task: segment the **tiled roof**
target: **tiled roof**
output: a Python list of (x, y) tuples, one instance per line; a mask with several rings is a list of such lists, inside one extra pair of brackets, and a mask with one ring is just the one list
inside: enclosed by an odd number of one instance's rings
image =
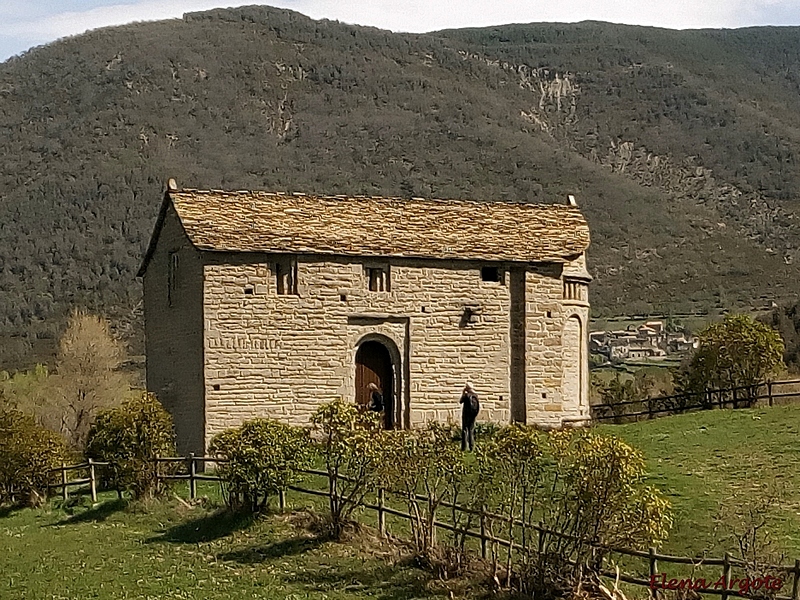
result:
[(578, 207), (564, 205), (368, 197), (322, 196), (254, 191), (229, 191), (171, 190), (167, 193), (191, 242), (199, 249), (213, 251), (333, 254), (344, 255), (540, 262), (563, 262), (585, 251), (589, 244), (589, 228)]

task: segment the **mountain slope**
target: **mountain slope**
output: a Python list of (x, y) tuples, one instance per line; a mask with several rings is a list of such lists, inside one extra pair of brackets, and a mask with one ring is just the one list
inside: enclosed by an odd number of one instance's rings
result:
[(154, 221), (164, 181), (171, 176), (185, 187), (289, 190), (324, 193), (447, 197), (560, 202), (575, 193), (592, 226), (592, 302), (597, 314), (744, 306), (791, 298), (798, 273), (797, 150), (800, 139), (800, 37), (796, 28), (680, 32), (597, 23), (523, 25), (411, 35), (309, 19), (294, 12), (260, 7), (187, 14), (184, 19), (104, 29), (38, 48), (0, 65), (0, 331), (0, 365), (23, 364), (37, 348), (36, 338), (51, 338), (69, 305), (80, 304), (112, 315), (138, 347), (141, 335), (140, 284), (133, 278)]

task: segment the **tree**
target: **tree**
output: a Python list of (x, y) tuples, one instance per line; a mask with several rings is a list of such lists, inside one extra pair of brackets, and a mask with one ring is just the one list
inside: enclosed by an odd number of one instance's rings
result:
[(796, 373), (800, 370), (800, 303), (796, 302), (789, 305), (781, 307), (774, 307), (770, 314), (760, 319), (768, 325), (779, 332), (785, 343), (784, 360), (789, 370)]
[(699, 334), (699, 346), (684, 370), (680, 375), (680, 386), (684, 391), (701, 393), (716, 389), (747, 388), (747, 401), (751, 403), (755, 398), (757, 387), (778, 371), (783, 365), (784, 344), (780, 334), (765, 324), (757, 321), (746, 315), (729, 315), (721, 322), (710, 325)]
[(126, 377), (117, 370), (124, 356), (123, 346), (111, 336), (107, 319), (76, 310), (71, 314), (66, 330), (60, 339), (56, 367), (57, 375), (50, 377), (38, 411), (43, 424), (61, 433), (72, 446), (80, 449), (84, 446), (91, 423), (99, 410), (117, 405), (130, 393), (130, 387)]

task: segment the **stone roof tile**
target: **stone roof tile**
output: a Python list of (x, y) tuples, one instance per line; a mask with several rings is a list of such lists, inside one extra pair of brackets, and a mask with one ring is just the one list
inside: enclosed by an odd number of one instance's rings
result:
[(253, 191), (209, 191), (168, 189), (167, 193), (191, 242), (199, 249), (211, 251), (332, 254), (345, 255), (505, 261), (563, 262), (584, 252), (589, 244), (588, 224), (578, 207), (565, 205), (450, 200), (331, 196)]

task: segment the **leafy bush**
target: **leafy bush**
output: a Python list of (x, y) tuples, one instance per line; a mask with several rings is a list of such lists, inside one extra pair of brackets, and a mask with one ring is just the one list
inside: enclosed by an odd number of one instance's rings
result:
[(65, 442), (58, 434), (38, 425), (32, 416), (13, 409), (0, 411), (0, 504), (37, 506), (46, 498), (47, 484), (56, 480), (56, 475), (47, 471), (59, 466), (62, 462), (67, 460), (68, 454)]
[(596, 570), (603, 555), (600, 546), (620, 546), (645, 548), (666, 538), (671, 522), (669, 503), (656, 489), (644, 484), (645, 464), (642, 454), (615, 437), (597, 434), (587, 430), (566, 430), (550, 433), (548, 452), (553, 461), (552, 467), (546, 470), (545, 486), (548, 491), (541, 506), (542, 526), (551, 533), (543, 533), (535, 560), (523, 585), (526, 591), (540, 597), (561, 597), (576, 591), (584, 572)]
[[(390, 433), (384, 448), (386, 456), (382, 471), (385, 485), (406, 504), (411, 518), (410, 522), (415, 552), (418, 558), (427, 564), (439, 568), (459, 568), (463, 563), (465, 537), (456, 535), (449, 548), (439, 548), (435, 523), (437, 511), (444, 503), (457, 504), (465, 488), (467, 470), (464, 461), (464, 454), (453, 441), (451, 428), (432, 421), (425, 429), (399, 431)], [(472, 516), (468, 513), (453, 511), (454, 526), (462, 529), (468, 527), (463, 518)], [(423, 494), (426, 499), (422, 501), (417, 494)]]
[(299, 470), (310, 466), (312, 447), (308, 430), (265, 419), (254, 419), (243, 424), (239, 427), (227, 430), (216, 435), (211, 441), (209, 452), (214, 456), (228, 461), (219, 464), (218, 473), (223, 481), (223, 492), (227, 505), (234, 510), (243, 510), (255, 513), (264, 510), (270, 498), (300, 479)]
[(86, 456), (95, 460), (109, 462), (110, 466), (106, 472), (111, 485), (118, 490), (129, 490), (136, 499), (156, 496), (164, 493), (168, 486), (159, 477), (163, 470), (154, 459), (175, 454), (175, 435), (171, 416), (161, 405), (154, 394), (144, 391), (141, 396), (127, 401), (118, 407), (100, 412), (89, 431), (86, 450)]
[(376, 489), (382, 454), (381, 449), (386, 436), (382, 428), (379, 414), (371, 411), (362, 412), (353, 404), (340, 399), (319, 407), (311, 418), (321, 438), (319, 449), (324, 460), (329, 479), (329, 523), (332, 535), (337, 538), (341, 536), (353, 513), (360, 505), (368, 494)]
[(622, 380), (619, 373), (615, 373), (614, 378), (601, 386), (598, 390), (602, 403), (610, 407), (613, 415), (618, 418), (624, 414), (629, 402), (636, 400), (638, 396), (634, 379)]
[[(476, 440), (488, 439), (494, 436), (503, 429), (503, 426), (493, 422), (476, 422), (474, 428), (474, 434)], [(451, 433), (452, 439), (460, 443), (462, 435), (461, 427), (453, 425)]]

